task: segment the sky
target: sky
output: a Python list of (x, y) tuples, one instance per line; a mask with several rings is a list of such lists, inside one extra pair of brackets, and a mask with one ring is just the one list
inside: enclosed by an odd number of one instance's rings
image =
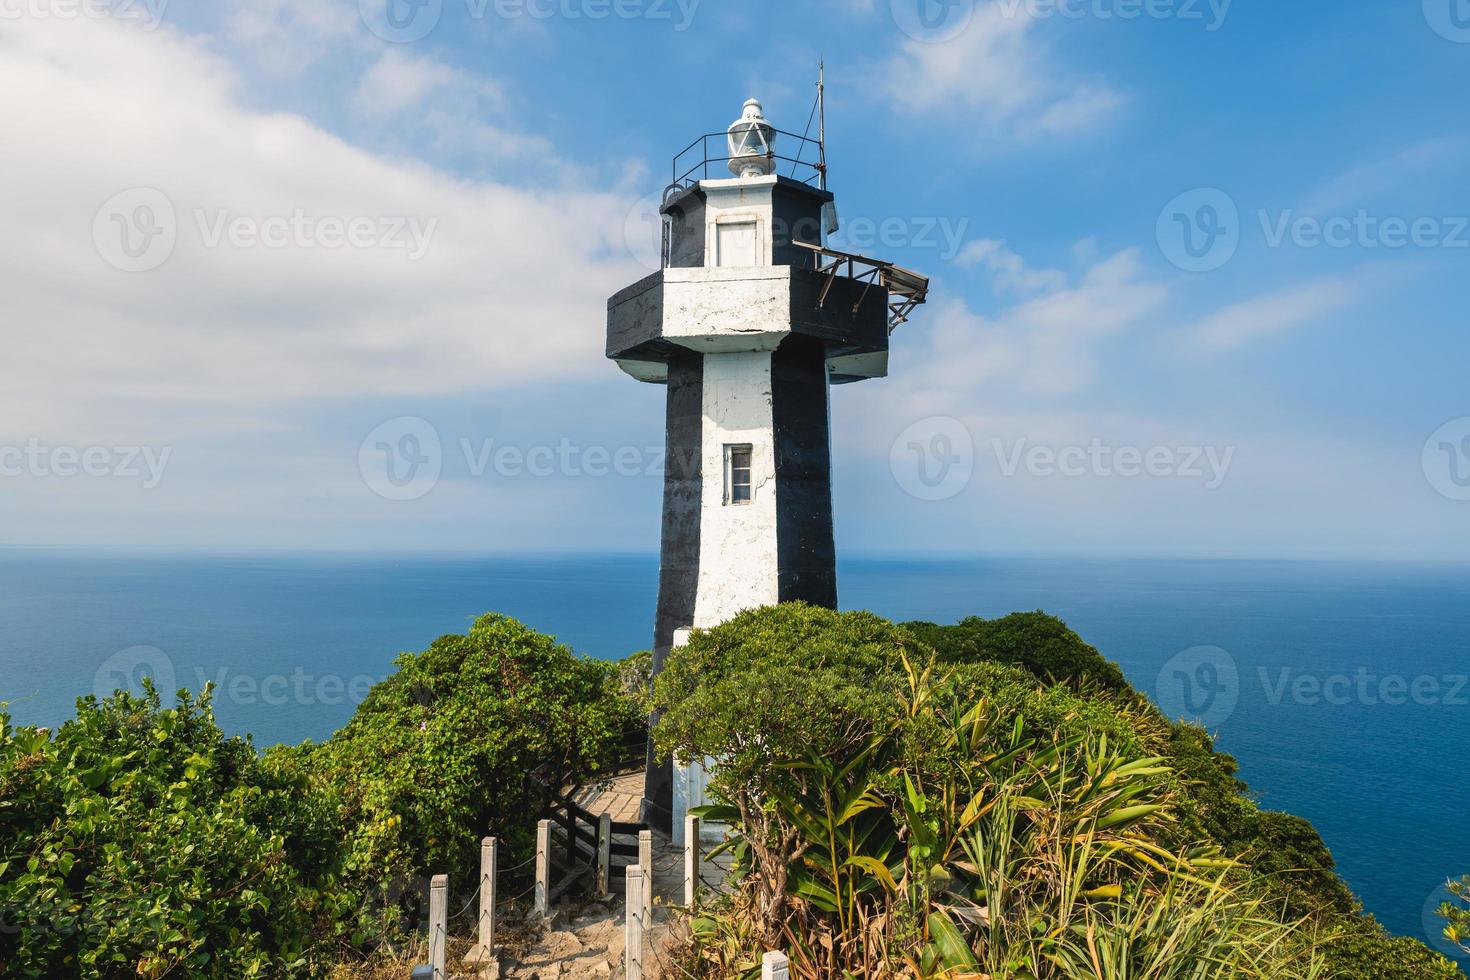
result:
[(1454, 560), (1470, 558), (1470, 236), (1467, 0), (1301, 4), (1240, 0), (837, 0), (820, 3), (636, 0), (0, 0), (0, 546), (185, 551), (515, 552), (656, 549), (659, 524), (663, 388), (633, 381), (603, 357), (606, 298), (657, 266), (651, 217), (677, 152), (702, 133), (722, 131), (752, 96), (782, 130), (803, 131), (825, 60), (830, 181), (843, 220), (832, 246), (896, 261), (933, 277), (931, 301), (893, 335), (890, 375), (831, 392), (838, 547), (847, 552)]

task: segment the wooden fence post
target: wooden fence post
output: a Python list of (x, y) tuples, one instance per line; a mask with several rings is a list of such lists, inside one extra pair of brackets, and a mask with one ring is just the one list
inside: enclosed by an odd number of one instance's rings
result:
[(481, 853), (479, 940), (482, 958), (494, 958), (494, 943), (496, 904), (496, 884), (498, 864), (498, 842), (496, 837), (487, 837), (482, 840)]
[(685, 844), (684, 865), (684, 905), (691, 907), (695, 904), (700, 878), (701, 847), (700, 842), (701, 822), (699, 817), (691, 814), (686, 815), (684, 833)]
[(625, 890), (625, 980), (642, 980), (642, 954), (644, 923), (642, 909), (644, 890), (643, 873), (640, 867), (631, 866), (626, 869)]
[(543, 818), (538, 824), (536, 842), (534, 911), (544, 917), (549, 914), (551, 821)]
[(651, 925), (652, 915), (652, 893), (654, 880), (652, 858), (652, 833), (648, 830), (644, 830), (639, 833), (639, 864), (642, 874), (643, 889), (641, 899), (642, 915), (646, 926)]
[(784, 953), (771, 951), (764, 954), (762, 960), (762, 980), (789, 980), (789, 959)]
[(601, 896), (610, 895), (610, 858), (611, 836), (611, 814), (604, 813), (599, 816), (598, 830), (596, 886), (597, 893)]
[(429, 941), (429, 959), (433, 972), (434, 980), (447, 980), (446, 963), (448, 891), (448, 875), (433, 875), (430, 887)]

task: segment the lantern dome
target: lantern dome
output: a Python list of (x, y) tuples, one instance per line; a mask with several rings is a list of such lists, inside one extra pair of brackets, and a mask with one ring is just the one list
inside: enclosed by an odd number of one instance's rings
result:
[(729, 170), (738, 177), (754, 177), (770, 175), (775, 169), (774, 150), (777, 130), (764, 118), (761, 102), (753, 98), (745, 101), (741, 118), (732, 123), (728, 130), (729, 158)]

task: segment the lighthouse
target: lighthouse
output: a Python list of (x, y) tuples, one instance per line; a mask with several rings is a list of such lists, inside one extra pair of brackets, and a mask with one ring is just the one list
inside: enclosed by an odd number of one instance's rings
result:
[[(659, 583), (653, 650), (654, 673), (690, 629), (713, 627), (748, 609), (797, 599), (835, 609), (837, 601), (832, 495), (829, 386), (886, 376), (890, 333), (927, 294), (927, 279), (889, 263), (827, 248), (824, 237), (838, 228), (834, 195), (828, 191), (824, 141), (779, 131), (765, 117), (761, 104), (752, 98), (727, 130), (702, 137), (678, 157), (662, 201), (662, 268), (609, 299), (606, 355), (633, 379), (666, 386), (666, 445)], [(658, 763), (650, 748), (643, 801), (643, 821), (666, 832), (682, 830), (682, 811), (702, 801), (701, 772)]]

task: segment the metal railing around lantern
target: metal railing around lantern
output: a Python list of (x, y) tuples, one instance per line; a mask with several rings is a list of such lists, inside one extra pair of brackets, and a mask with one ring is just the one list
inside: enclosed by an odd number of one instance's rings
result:
[[(765, 155), (774, 165), (774, 173), (826, 190), (825, 144), (821, 138), (784, 131), (773, 128), (776, 150)], [(728, 153), (728, 131), (709, 133), (697, 138), (673, 158), (671, 186), (685, 188), (700, 180), (716, 177), (727, 178), (732, 177), (726, 166), (712, 175), (710, 171), (711, 164), (728, 164), (734, 157)], [(777, 150), (795, 145), (795, 156), (785, 155)], [(715, 148), (709, 145), (711, 140), (717, 141)]]

